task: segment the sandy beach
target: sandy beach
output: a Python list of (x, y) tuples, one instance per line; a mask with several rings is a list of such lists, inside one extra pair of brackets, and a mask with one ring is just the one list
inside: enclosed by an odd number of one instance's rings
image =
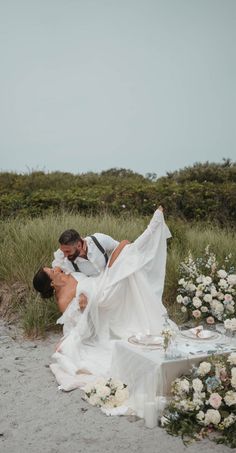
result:
[(52, 333), (44, 340), (31, 340), (25, 339), (22, 332), (14, 326), (1, 321), (0, 326), (0, 391), (1, 395), (0, 412), (0, 453), (63, 453), (67, 451), (73, 453), (103, 453), (107, 452), (152, 453), (166, 452), (171, 453), (181, 452), (198, 453), (200, 447), (205, 453), (212, 452), (219, 453), (232, 451), (231, 449), (206, 440), (194, 443), (189, 447), (185, 447), (180, 439), (167, 435), (165, 431), (159, 427), (152, 429), (145, 428), (143, 420), (133, 416), (108, 417), (101, 412), (99, 408), (92, 407), (81, 398), (83, 393), (78, 389), (67, 393), (60, 391), (49, 367), (55, 346), (59, 339), (59, 334)]

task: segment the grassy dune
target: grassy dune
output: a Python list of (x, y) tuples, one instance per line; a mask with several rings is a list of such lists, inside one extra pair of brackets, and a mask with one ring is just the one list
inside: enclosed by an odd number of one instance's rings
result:
[[(41, 265), (51, 265), (53, 253), (58, 247), (57, 240), (62, 231), (68, 228), (73, 228), (78, 230), (82, 236), (96, 232), (104, 232), (120, 240), (126, 238), (132, 241), (143, 231), (148, 223), (149, 218), (123, 217), (119, 219), (108, 214), (101, 216), (88, 216), (76, 214), (61, 213), (57, 215), (48, 215), (44, 218), (0, 221), (0, 288), (5, 288), (0, 294), (0, 308), (4, 304), (3, 293), (8, 293), (8, 305), (12, 308), (4, 312), (18, 312), (25, 331), (29, 335), (41, 335), (49, 328), (53, 326), (58, 315), (57, 308), (54, 300), (42, 301), (32, 288), (32, 277)], [(173, 238), (169, 240), (166, 278), (164, 296), (164, 302), (172, 318), (180, 320), (175, 301), (178, 278), (178, 266), (190, 248), (194, 256), (200, 256), (208, 243), (216, 254), (219, 262), (223, 261), (225, 255), (231, 252), (233, 256), (233, 261), (236, 266), (236, 234), (233, 230), (223, 229), (205, 223), (193, 224), (178, 221), (169, 218), (167, 222), (172, 232)]]

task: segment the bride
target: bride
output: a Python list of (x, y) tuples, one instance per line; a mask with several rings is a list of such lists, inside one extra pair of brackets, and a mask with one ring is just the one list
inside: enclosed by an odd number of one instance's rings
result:
[(54, 362), (50, 367), (62, 389), (69, 390), (81, 386), (99, 376), (109, 377), (109, 370), (111, 362), (113, 341), (119, 339), (126, 339), (135, 333), (141, 332), (159, 335), (164, 323), (163, 315), (167, 313), (161, 299), (164, 285), (166, 258), (166, 239), (171, 235), (164, 221), (163, 210), (161, 205), (155, 212), (146, 230), (132, 244), (127, 244), (128, 241), (122, 241), (118, 247), (113, 253), (105, 270), (98, 277), (88, 277), (80, 273), (66, 275), (58, 269), (43, 268), (34, 278), (34, 287), (45, 297), (50, 297), (54, 290), (58, 303), (59, 308), (63, 313), (58, 322), (64, 325), (63, 330), (64, 335), (53, 357)]

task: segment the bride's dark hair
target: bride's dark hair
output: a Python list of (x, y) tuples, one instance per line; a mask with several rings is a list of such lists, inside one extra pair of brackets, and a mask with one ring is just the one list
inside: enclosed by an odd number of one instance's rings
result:
[(40, 268), (36, 274), (34, 276), (33, 281), (33, 285), (36, 291), (40, 292), (41, 297), (45, 299), (53, 296), (54, 290), (52, 286), (51, 285), (51, 280), (47, 273), (42, 269), (44, 268)]

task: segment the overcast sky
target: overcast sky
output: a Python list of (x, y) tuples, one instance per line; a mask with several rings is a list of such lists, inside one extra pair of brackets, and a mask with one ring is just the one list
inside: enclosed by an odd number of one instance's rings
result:
[(82, 172), (104, 170), (113, 167), (127, 168), (140, 173), (155, 172), (160, 176), (198, 161), (211, 161), (220, 162), (224, 156), (236, 161), (236, 91), (235, 87), (236, 73), (235, 53), (236, 43), (236, 0), (0, 0), (0, 171), (28, 172), (32, 170)]

